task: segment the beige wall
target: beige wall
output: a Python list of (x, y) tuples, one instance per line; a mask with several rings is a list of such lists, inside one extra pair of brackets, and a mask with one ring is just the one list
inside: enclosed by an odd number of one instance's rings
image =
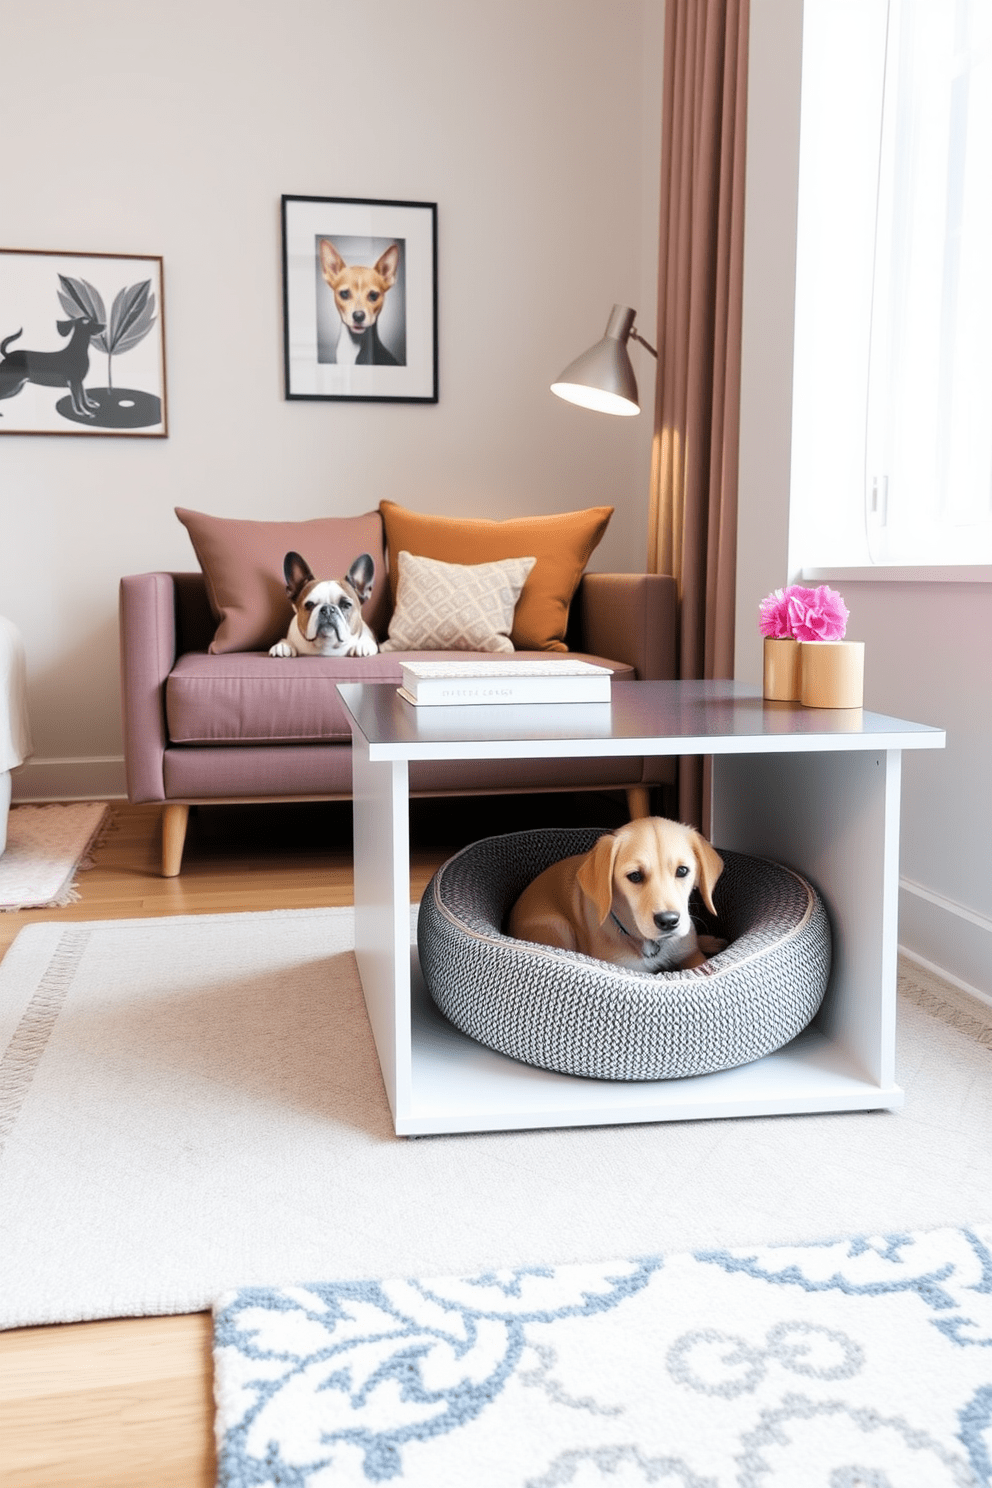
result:
[[(120, 0), (3, 7), (4, 115), (22, 122), (0, 168), (1, 246), (164, 256), (170, 438), (166, 440), (0, 437), (0, 610), (21, 626), (28, 652), (36, 759), (15, 777), (16, 796), (99, 794), (121, 788), (116, 596), (120, 574), (196, 564), (173, 505), (257, 518), (362, 512), (385, 496), (423, 510), (502, 516), (611, 502), (618, 510), (592, 566), (635, 571), (644, 565), (651, 418), (606, 420), (562, 404), (547, 391), (554, 373), (601, 334), (614, 300), (637, 306), (648, 339), (654, 318), (663, 0), (381, 0), (360, 26), (342, 0), (183, 0), (137, 8)], [(282, 395), (279, 202), (282, 192), (438, 202), (441, 402), (436, 406), (285, 402)], [(634, 347), (643, 392), (651, 399), (653, 361)], [(0, 335), (14, 326), (0, 290)]]

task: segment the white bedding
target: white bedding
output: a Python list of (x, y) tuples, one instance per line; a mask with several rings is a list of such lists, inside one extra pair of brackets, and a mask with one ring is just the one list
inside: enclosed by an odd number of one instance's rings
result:
[(22, 763), (33, 752), (27, 708), (25, 652), (20, 632), (12, 622), (0, 615), (0, 772), (9, 771)]
[(7, 818), (11, 790), (10, 771), (22, 763), (33, 751), (27, 707), (26, 664), (23, 642), (18, 628), (9, 620), (0, 615), (0, 853), (6, 846)]

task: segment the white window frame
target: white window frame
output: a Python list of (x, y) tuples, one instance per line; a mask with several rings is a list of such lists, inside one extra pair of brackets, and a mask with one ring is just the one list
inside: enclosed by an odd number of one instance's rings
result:
[[(790, 571), (812, 577), (956, 578), (963, 581), (992, 580), (992, 252), (978, 319), (987, 354), (981, 372), (988, 382), (969, 403), (954, 383), (955, 367), (949, 362), (933, 375), (919, 327), (916, 372), (900, 386), (907, 298), (916, 317), (925, 299), (918, 286), (931, 289), (930, 318), (934, 322), (934, 281), (898, 275), (905, 266), (921, 275), (899, 232), (914, 202), (915, 174), (927, 167), (918, 139), (904, 132), (912, 144), (898, 176), (893, 120), (914, 122), (905, 65), (905, 25), (910, 9), (932, 23), (937, 40), (948, 16), (960, 18), (978, 5), (985, 38), (992, 42), (992, 0), (805, 0), (793, 404)], [(940, 500), (932, 500), (936, 482), (919, 481), (920, 498), (911, 497), (917, 449), (886, 411), (890, 388), (907, 404), (913, 394), (927, 419), (916, 418), (915, 433), (926, 423), (931, 470), (938, 455), (951, 475)], [(992, 140), (992, 91), (971, 89), (971, 106), (989, 110), (977, 123)], [(888, 469), (901, 496), (901, 526), (886, 503)], [(961, 452), (979, 475), (962, 499)], [(943, 252), (945, 244), (918, 232), (913, 247)], [(966, 341), (971, 331), (967, 316), (948, 321)], [(944, 307), (955, 275), (942, 263)], [(929, 168), (939, 185), (941, 159), (930, 147)], [(975, 261), (962, 264), (975, 300)], [(985, 419), (977, 445), (973, 437), (976, 407)], [(947, 331), (930, 344), (949, 352)], [(980, 225), (990, 244), (992, 215)], [(992, 50), (980, 62), (992, 76)], [(941, 405), (943, 424), (931, 414)]]

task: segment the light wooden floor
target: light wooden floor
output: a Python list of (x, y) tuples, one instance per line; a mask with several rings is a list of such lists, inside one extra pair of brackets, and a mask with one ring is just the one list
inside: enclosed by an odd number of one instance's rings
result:
[[(176, 1317), (115, 1320), (0, 1332), (0, 1486), (11, 1488), (212, 1488), (215, 1473), (209, 1313)], [(170, 881), (160, 878), (160, 810), (115, 803), (113, 826), (96, 855), (96, 867), (79, 875), (80, 901), (64, 909), (0, 914), (0, 956), (23, 926), (37, 920), (85, 920), (342, 905), (352, 903), (351, 819), (347, 804), (215, 808), (202, 810), (191, 819), (182, 875)], [(532, 802), (414, 803), (411, 813), (411, 891), (418, 899), (433, 872), (451, 851), (476, 837), (529, 824), (569, 819), (569, 798), (534, 798)], [(580, 820), (611, 824), (624, 818), (623, 808), (609, 798), (598, 798), (598, 815), (584, 809)]]

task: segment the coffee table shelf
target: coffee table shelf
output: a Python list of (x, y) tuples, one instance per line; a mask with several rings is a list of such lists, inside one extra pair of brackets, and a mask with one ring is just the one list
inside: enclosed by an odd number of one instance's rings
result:
[[(903, 749), (942, 748), (942, 730), (858, 710), (817, 710), (763, 701), (757, 690), (731, 682), (685, 683), (616, 683), (610, 704), (420, 709), (403, 702), (391, 684), (339, 684), (353, 734), (356, 950), (362, 985), (398, 1135), (889, 1108), (903, 1102), (894, 1070), (900, 777)], [(409, 761), (624, 755), (712, 755), (712, 838), (718, 847), (765, 856), (794, 867), (815, 882), (827, 905), (834, 934), (834, 964), (826, 998), (814, 1024), (784, 1049), (739, 1069), (681, 1080), (642, 1082), (599, 1081), (541, 1071), (495, 1053), (454, 1029), (433, 1007), (409, 943)]]

